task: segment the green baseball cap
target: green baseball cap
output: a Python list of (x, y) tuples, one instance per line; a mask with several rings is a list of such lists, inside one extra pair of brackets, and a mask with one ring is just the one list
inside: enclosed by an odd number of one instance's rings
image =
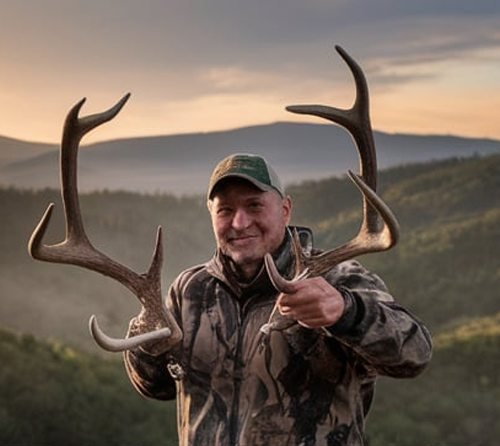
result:
[(208, 190), (208, 199), (211, 199), (215, 187), (221, 180), (232, 177), (242, 178), (248, 181), (262, 191), (277, 191), (282, 197), (286, 196), (281, 182), (277, 174), (274, 170), (264, 158), (258, 155), (250, 154), (232, 154), (221, 161), (217, 164), (210, 178)]

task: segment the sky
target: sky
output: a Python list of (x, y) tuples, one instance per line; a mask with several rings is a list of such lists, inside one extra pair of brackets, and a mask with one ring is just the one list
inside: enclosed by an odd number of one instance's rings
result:
[(31, 141), (59, 142), (66, 111), (83, 97), (87, 98), (81, 114), (92, 114), (108, 108), (129, 91), (133, 96), (116, 119), (88, 135), (86, 142), (128, 137), (214, 131), (279, 121), (326, 123), (319, 118), (294, 115), (285, 111), (286, 105), (308, 103), (349, 107), (354, 97), (354, 86), (350, 72), (334, 48), (337, 43), (356, 59), (366, 74), (370, 90), (372, 124), (375, 129), (392, 133), (443, 134), (500, 139), (500, 2), (496, 0), (363, 0), (16, 0), (0, 0), (0, 135)]

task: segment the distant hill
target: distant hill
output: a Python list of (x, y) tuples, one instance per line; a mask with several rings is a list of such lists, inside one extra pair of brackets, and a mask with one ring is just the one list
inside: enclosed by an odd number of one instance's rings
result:
[[(147, 193), (162, 192), (177, 194), (199, 194), (204, 192), (210, 173), (217, 161), (232, 152), (250, 152), (263, 154), (276, 168), (286, 184), (312, 179), (320, 179), (342, 174), (348, 169), (357, 169), (357, 154), (350, 137), (346, 131), (332, 124), (280, 123), (247, 127), (228, 131), (123, 139), (82, 146), (79, 164), (79, 182), (81, 191), (112, 190), (123, 190)], [(410, 163), (476, 155), (486, 155), (500, 152), (500, 141), (449, 136), (423, 136), (374, 132), (380, 169)], [(29, 188), (59, 187), (58, 163), (58, 151), (55, 146), (16, 142), (0, 138), (0, 185)]]
[(49, 144), (23, 141), (16, 139), (0, 136), (0, 168), (36, 157), (42, 154), (53, 152), (58, 149), (58, 146), (54, 144)]

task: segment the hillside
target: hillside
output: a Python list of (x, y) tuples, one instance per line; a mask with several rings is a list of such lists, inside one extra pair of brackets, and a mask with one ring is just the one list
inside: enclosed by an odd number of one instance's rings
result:
[(401, 381), (384, 378), (379, 381), (373, 410), (368, 419), (368, 432), (371, 446), (409, 446), (422, 445), (463, 446), (493, 446), (497, 444), (500, 433), (498, 418), (500, 414), (500, 381), (498, 371), (500, 367), (500, 312), (489, 317), (473, 319), (469, 323), (442, 333), (434, 339), (435, 347), (432, 361), (424, 373), (415, 379)]
[[(350, 137), (344, 129), (331, 124), (280, 123), (254, 126), (225, 131), (115, 140), (82, 146), (79, 163), (80, 189), (87, 192), (105, 189), (149, 193), (164, 192), (178, 195), (204, 193), (211, 170), (220, 159), (233, 152), (251, 152), (263, 154), (277, 169), (286, 185), (309, 179), (327, 178), (357, 168), (357, 155)], [(500, 153), (500, 141), (440, 135), (428, 136), (374, 132), (380, 168), (385, 168), (405, 164), (451, 158)], [(26, 143), (15, 152), (12, 147), (0, 138), (0, 185), (22, 188), (33, 188), (58, 187), (58, 152), (53, 145), (51, 151), (40, 152), (39, 145)], [(8, 163), (1, 156), (8, 151), (12, 154)], [(31, 153), (27, 147), (31, 147), (39, 151)], [(11, 158), (17, 152), (18, 159)]]
[[(402, 236), (397, 248), (386, 253), (365, 256), (363, 262), (382, 276), (394, 294), (434, 328), (439, 328), (456, 319), (486, 315), (499, 310), (500, 264), (496, 250), (500, 240), (500, 156), (462, 160), (451, 160), (416, 166), (407, 166), (384, 171), (380, 176), (380, 192), (399, 218)], [(333, 247), (348, 239), (357, 230), (360, 220), (361, 205), (353, 209), (353, 203), (360, 200), (354, 187), (337, 179), (332, 179), (305, 187), (290, 188), (295, 200), (295, 219), (316, 228), (317, 244), (323, 247)], [(314, 199), (312, 192), (322, 200)]]
[[(384, 171), (380, 175), (380, 191), (400, 219), (402, 235), (400, 244), (391, 252), (365, 256), (361, 261), (382, 276), (395, 296), (426, 322), (435, 333), (472, 317), (485, 316), (499, 311), (498, 291), (500, 284), (498, 256), (495, 250), (500, 239), (500, 155), (405, 166)], [(30, 259), (26, 251), (27, 239), (49, 201), (59, 202), (58, 193), (50, 190), (36, 191), (0, 189), (0, 201), (3, 211), (0, 235), (0, 325), (18, 331), (54, 338), (95, 350), (87, 330), (88, 317), (95, 313), (104, 328), (117, 337), (125, 332), (129, 318), (138, 311), (138, 304), (126, 289), (109, 279), (75, 267), (42, 263)], [(102, 192), (83, 195), (82, 207), (90, 238), (106, 253), (141, 272), (147, 269), (153, 248), (156, 225), (162, 225), (165, 233), (164, 291), (176, 273), (186, 267), (208, 259), (215, 248), (203, 196), (181, 198), (164, 195)], [(360, 198), (355, 188), (346, 178), (333, 178), (288, 188), (294, 199), (294, 223), (308, 225), (315, 229), (317, 246), (327, 248), (340, 244), (356, 232), (360, 219)], [(59, 242), (63, 235), (59, 204), (47, 242)]]
[(57, 145), (24, 141), (16, 139), (0, 136), (0, 168), (15, 163), (23, 162), (24, 161), (35, 158), (43, 154), (53, 152), (58, 149)]
[[(177, 444), (175, 429), (175, 411), (173, 403), (147, 400), (139, 396), (128, 382), (120, 360), (104, 360), (67, 347), (59, 343), (42, 343), (29, 336), (15, 336), (0, 329), (0, 362), (9, 366), (0, 368), (0, 444), (29, 446), (54, 445), (130, 446), (140, 444), (144, 446)], [(452, 446), (495, 446), (500, 435), (498, 420), (500, 413), (499, 361), (500, 337), (500, 312), (495, 316), (477, 320), (459, 329), (448, 331), (435, 339), (436, 346), (432, 363), (420, 377), (410, 380), (381, 379), (377, 390), (374, 407), (368, 418), (367, 431), (370, 446), (414, 446), (418, 444)]]
[(0, 330), (0, 362), (5, 365), (0, 369), (0, 444), (16, 446), (92, 446), (119, 446), (139, 444), (144, 445), (176, 445), (175, 406), (171, 403), (163, 403), (139, 397), (127, 380), (123, 366), (118, 360), (104, 360), (67, 347), (59, 343), (39, 342), (31, 336), (19, 336)]

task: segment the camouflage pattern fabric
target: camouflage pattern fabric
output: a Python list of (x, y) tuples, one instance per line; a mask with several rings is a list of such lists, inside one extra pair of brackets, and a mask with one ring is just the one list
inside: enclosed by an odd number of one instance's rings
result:
[[(365, 418), (371, 405), (377, 374), (398, 377), (413, 377), (423, 369), (432, 356), (430, 335), (422, 323), (394, 301), (381, 279), (356, 261), (343, 262), (324, 277), (343, 294), (347, 309), (343, 317), (327, 331), (308, 329), (296, 324), (283, 331), (273, 331), (267, 336), (260, 333), (260, 327), (267, 322), (277, 296), (264, 268), (250, 284), (239, 283), (228, 261), (217, 253), (209, 262), (183, 272), (172, 285), (167, 296), (167, 304), (176, 317), (184, 333), (182, 344), (176, 351), (155, 357), (139, 349), (125, 353), (126, 367), (131, 381), (141, 394), (158, 399), (177, 398), (179, 445), (264, 446), (283, 445), (332, 446), (359, 446), (364, 444)], [(281, 274), (289, 277), (294, 269), (289, 236), (273, 256)], [(130, 334), (134, 334), (135, 321), (131, 320)]]

